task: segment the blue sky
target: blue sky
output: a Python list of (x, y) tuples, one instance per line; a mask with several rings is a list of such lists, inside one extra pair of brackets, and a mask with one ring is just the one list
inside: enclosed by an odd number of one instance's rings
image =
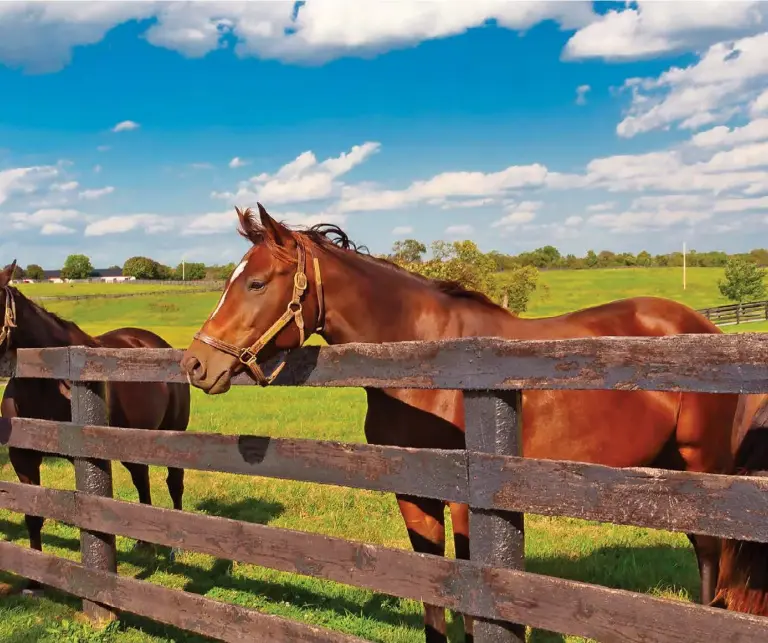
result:
[(741, 250), (764, 245), (768, 217), (768, 2), (695, 2), (590, 3), (582, 2), (312, 0), (297, 9), (293, 2), (0, 2), (0, 251), (3, 264), (14, 258), (56, 269), (70, 252), (86, 252), (99, 267), (118, 263), (140, 253), (174, 265), (184, 259), (223, 263), (237, 260), (246, 248), (235, 232), (234, 205), (251, 206), (259, 199), (274, 216), (295, 224), (335, 221), (374, 252), (386, 252), (396, 239), (473, 239), (484, 249), (515, 253), (549, 243), (579, 255), (591, 249), (667, 252), (681, 248)]

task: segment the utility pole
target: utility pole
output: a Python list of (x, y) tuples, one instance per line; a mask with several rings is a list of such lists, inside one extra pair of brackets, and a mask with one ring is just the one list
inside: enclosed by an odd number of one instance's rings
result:
[(685, 291), (686, 287), (686, 244), (687, 243), (683, 242), (683, 288)]

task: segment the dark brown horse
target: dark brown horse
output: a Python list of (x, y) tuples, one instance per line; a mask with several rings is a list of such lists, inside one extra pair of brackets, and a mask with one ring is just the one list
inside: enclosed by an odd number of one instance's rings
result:
[[(193, 385), (212, 395), (227, 392), (232, 376), (246, 368), (263, 385), (272, 381), (259, 366), (282, 351), (292, 350), (304, 340), (304, 327), (317, 330), (331, 344), (358, 342), (371, 343), (480, 336), (520, 339), (569, 338), (596, 336), (658, 336), (685, 333), (719, 333), (719, 329), (701, 315), (677, 302), (655, 298), (633, 298), (546, 319), (525, 319), (514, 316), (479, 293), (469, 292), (457, 284), (426, 279), (358, 251), (338, 227), (322, 225), (303, 231), (293, 231), (273, 220), (260, 205), (258, 217), (238, 209), (240, 233), (253, 243), (231, 277), (219, 303), (184, 355), (182, 365)], [(731, 466), (730, 434), (738, 395), (607, 391), (536, 391), (523, 394), (523, 452), (527, 457), (581, 461), (618, 467), (647, 466), (702, 472), (727, 472)], [(364, 432), (369, 443), (406, 447), (465, 449), (463, 395), (455, 390), (367, 390), (368, 408)], [(445, 539), (444, 502), (400, 495), (396, 496), (414, 550), (444, 556)], [(699, 562), (703, 603), (713, 599), (718, 567), (719, 539), (691, 536)], [(449, 502), (457, 557), (469, 557), (468, 507)], [(439, 607), (425, 605), (426, 640), (445, 642), (445, 612)], [(472, 619), (464, 617), (467, 639), (471, 637)]]
[[(170, 348), (168, 344), (155, 334), (141, 329), (123, 328), (95, 337), (88, 335), (75, 324), (64, 320), (34, 303), (10, 284), (16, 262), (0, 274), (0, 311), (4, 311), (3, 326), (0, 332), (0, 356), (20, 348), (36, 348), (76, 346), (122, 348)], [(187, 427), (190, 415), (190, 387), (186, 384), (116, 382), (107, 384), (108, 409), (110, 425), (117, 427), (184, 431)], [(13, 379), (6, 386), (0, 409), (4, 418), (22, 417), (66, 422), (71, 421), (70, 382), (45, 379)], [(10, 447), (8, 456), (21, 483), (39, 485), (42, 459), (54, 454)], [(151, 504), (149, 469), (145, 464), (123, 463), (130, 473), (141, 503)], [(167, 485), (175, 509), (182, 509), (184, 469), (168, 468)], [(25, 519), (32, 549), (42, 550), (41, 532), (44, 518), (26, 515)], [(39, 589), (39, 583), (30, 582), (27, 589)]]
[[(768, 617), (768, 544), (749, 541), (739, 541), (728, 539), (723, 541), (714, 606)], [(744, 395), (740, 399), (735, 418), (732, 445), (735, 455), (731, 473), (748, 476), (768, 476), (768, 394), (756, 395)]]

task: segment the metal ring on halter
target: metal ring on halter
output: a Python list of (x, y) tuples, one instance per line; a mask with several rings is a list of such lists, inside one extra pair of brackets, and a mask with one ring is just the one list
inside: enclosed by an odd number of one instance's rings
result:
[[(305, 269), (305, 251), (302, 241), (297, 241), (297, 269), (293, 281), (293, 295), (282, 316), (249, 347), (242, 348), (206, 334), (200, 331), (195, 334), (194, 338), (220, 351), (236, 357), (245, 366), (250, 370), (259, 385), (264, 386), (271, 384), (286, 364), (287, 358), (282, 361), (268, 377), (257, 363), (258, 354), (292, 319), (299, 329), (301, 347), (305, 341), (305, 328), (302, 299), (308, 286), (308, 281)], [(315, 332), (321, 331), (324, 324), (324, 307), (322, 283), (318, 259), (313, 256), (318, 303), (318, 318)]]

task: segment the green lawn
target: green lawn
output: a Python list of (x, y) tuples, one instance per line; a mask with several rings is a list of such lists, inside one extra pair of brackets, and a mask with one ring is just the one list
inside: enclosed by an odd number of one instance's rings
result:
[[(184, 552), (172, 565), (162, 553), (157, 559), (131, 552), (132, 541), (118, 538), (120, 573), (343, 631), (375, 641), (390, 643), (422, 642), (421, 604), (330, 583)], [(698, 579), (694, 554), (684, 535), (566, 519), (529, 516), (526, 520), (526, 566), (531, 571), (684, 600), (696, 599)], [(407, 537), (392, 495), (304, 483), (189, 471), (186, 480), (185, 509), (194, 511), (398, 547), (408, 547)], [(356, 389), (262, 389), (237, 387), (223, 397), (209, 398), (193, 390), (192, 431), (301, 437), (363, 442), (364, 393)], [(715, 284), (722, 271), (699, 269), (689, 271), (689, 288), (683, 293), (677, 269), (547, 272), (542, 277), (551, 289), (548, 301), (534, 300), (529, 316), (554, 314), (626, 296), (654, 294), (679, 299), (698, 308), (722, 302)], [(39, 602), (17, 596), (3, 598), (0, 604), (0, 641), (11, 643), (60, 642), (171, 643), (205, 640), (131, 616), (104, 632), (96, 633), (76, 618), (79, 601), (54, 593)], [(185, 347), (215, 304), (217, 293), (180, 293), (169, 296), (75, 302), (48, 302), (46, 307), (81, 324), (88, 331), (95, 334), (120, 326), (137, 325), (155, 330), (176, 346)], [(49, 520), (44, 530), (44, 551), (78, 559), (78, 530)], [(43, 485), (74, 489), (74, 470), (66, 461), (50, 460), (43, 465)], [(8, 540), (26, 545), (26, 533), (21, 516), (0, 510), (0, 533)], [(125, 468), (114, 464), (116, 497), (136, 501), (136, 495)], [(152, 467), (153, 498), (157, 505), (170, 507), (163, 469)], [(16, 480), (4, 449), (0, 451), (0, 479)], [(583, 639), (535, 632), (530, 639), (540, 643)], [(768, 330), (764, 323), (725, 328), (730, 332)], [(461, 641), (457, 623), (452, 624), (452, 641)], [(72, 295), (87, 287), (63, 287)], [(112, 293), (127, 286), (107, 285)]]

